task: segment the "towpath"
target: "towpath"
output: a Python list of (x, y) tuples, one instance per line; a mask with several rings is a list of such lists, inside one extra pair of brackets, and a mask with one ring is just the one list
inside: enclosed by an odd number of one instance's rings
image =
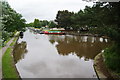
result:
[[(1, 49), (0, 50), (0, 80), (2, 79), (2, 57), (5, 52), (6, 51), (9, 46), (10, 48), (10, 45), (13, 41), (15, 37), (13, 37), (6, 45), (6, 46)], [(16, 37), (18, 35), (18, 31), (15, 35)]]
[(2, 57), (5, 52), (12, 42), (14, 38), (12, 38), (6, 45), (6, 46), (1, 49), (0, 50), (0, 80), (2, 79)]

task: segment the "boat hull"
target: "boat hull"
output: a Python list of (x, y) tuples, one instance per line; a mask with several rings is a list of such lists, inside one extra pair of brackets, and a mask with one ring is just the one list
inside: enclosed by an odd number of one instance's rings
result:
[(61, 35), (66, 33), (43, 33), (46, 34), (61, 34)]

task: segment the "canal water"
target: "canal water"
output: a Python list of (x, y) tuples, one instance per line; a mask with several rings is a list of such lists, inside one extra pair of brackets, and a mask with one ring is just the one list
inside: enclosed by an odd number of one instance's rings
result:
[(15, 46), (13, 53), (14, 58), (16, 65), (16, 67), (22, 79), (23, 78), (97, 78), (96, 74), (93, 67), (93, 61), (94, 57), (110, 44), (110, 42), (108, 39), (104, 39), (99, 37), (83, 36), (64, 35), (52, 35), (38, 34), (30, 30), (27, 30), (24, 34), (23, 38), (20, 38)]

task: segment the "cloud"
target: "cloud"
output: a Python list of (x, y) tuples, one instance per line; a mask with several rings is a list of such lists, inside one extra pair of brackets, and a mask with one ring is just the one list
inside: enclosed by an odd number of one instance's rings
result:
[(67, 10), (77, 12), (81, 9), (84, 9), (86, 5), (91, 6), (94, 4), (91, 2), (87, 2), (80, 0), (8, 0), (8, 2), (11, 6), (11, 7), (17, 11), (19, 13), (23, 15), (23, 17), (28, 21), (26, 22), (31, 22), (36, 18), (40, 19), (41, 20), (54, 20), (59, 9), (60, 10)]

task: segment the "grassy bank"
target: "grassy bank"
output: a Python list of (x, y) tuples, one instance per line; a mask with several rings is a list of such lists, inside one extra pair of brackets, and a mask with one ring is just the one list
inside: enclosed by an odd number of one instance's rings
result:
[(15, 37), (13, 41), (10, 45), (10, 46), (14, 46), (14, 45), (16, 42), (18, 38), (19, 37)]
[(10, 44), (9, 49), (8, 47), (2, 58), (2, 66), (3, 78), (6, 80), (7, 79), (11, 79), (9, 78), (16, 80), (18, 80), (20, 78), (15, 66), (12, 54), (12, 49), (13, 51), (12, 46), (14, 46), (18, 38), (18, 34), (19, 35), (18, 33), (16, 37), (15, 35), (13, 42)]
[(3, 74), (3, 78), (19, 78), (19, 76), (14, 65), (14, 63), (13, 58), (11, 54), (12, 52), (12, 48), (8, 48), (4, 54), (2, 58), (2, 68)]

